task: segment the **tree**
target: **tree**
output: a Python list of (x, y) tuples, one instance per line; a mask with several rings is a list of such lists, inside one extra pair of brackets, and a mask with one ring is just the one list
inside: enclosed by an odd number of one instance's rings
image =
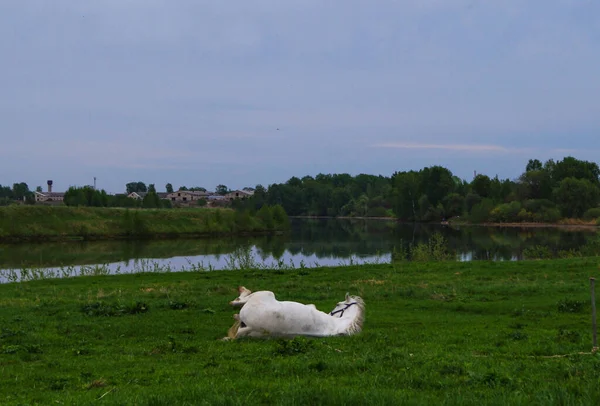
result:
[(219, 195), (224, 195), (228, 193), (229, 191), (228, 187), (226, 185), (220, 184), (218, 185), (217, 186), (215, 192)]
[(471, 187), (473, 192), (484, 198), (490, 197), (491, 193), (491, 181), (489, 177), (485, 175), (477, 174), (471, 183)]
[(36, 188), (36, 192), (42, 192), (42, 187), (41, 186), (37, 186)]
[(532, 199), (546, 199), (551, 198), (552, 192), (552, 181), (548, 172), (544, 170), (530, 170), (521, 175), (518, 181), (516, 190), (518, 198), (521, 200)]
[(144, 182), (131, 182), (126, 184), (126, 188), (127, 194), (129, 194), (133, 192), (147, 192), (147, 188)]
[(0, 198), (4, 198), (11, 199), (13, 198), (13, 193), (12, 188), (11, 188), (8, 186), (4, 186), (0, 185)]
[(155, 184), (149, 184), (148, 187), (147, 192), (150, 193), (156, 193), (156, 191)]
[(427, 196), (429, 202), (435, 207), (440, 203), (445, 196), (454, 191), (455, 183), (451, 171), (441, 166), (434, 166), (432, 167), (427, 167), (420, 171), (421, 193)]
[(457, 193), (452, 193), (448, 195), (443, 199), (444, 212), (447, 218), (458, 216), (462, 214), (465, 204), (465, 198)]
[(414, 171), (397, 173), (392, 176), (393, 187), (392, 198), (392, 209), (394, 213), (399, 219), (416, 221), (418, 217), (418, 204), (419, 194), (420, 174)]
[(552, 175), (553, 179), (556, 184), (569, 177), (577, 179), (585, 179), (596, 185), (600, 185), (600, 168), (596, 163), (579, 160), (573, 157), (566, 157), (561, 161), (556, 163)]
[(533, 171), (539, 171), (543, 169), (542, 162), (537, 159), (530, 159), (526, 167), (526, 172)]
[(142, 201), (142, 207), (145, 208), (160, 208), (161, 204), (160, 199), (154, 189), (153, 191), (149, 191), (144, 197)]
[(554, 192), (554, 198), (560, 209), (563, 216), (568, 217), (580, 217), (589, 209), (597, 206), (600, 195), (600, 191), (599, 187), (586, 179), (579, 179), (571, 177), (562, 180)]
[(25, 197), (31, 193), (27, 184), (23, 182), (19, 183), (14, 183), (12, 188), (13, 196), (16, 199), (21, 200)]
[(174, 192), (173, 187), (171, 183), (167, 183), (165, 186), (165, 188), (167, 193), (172, 193)]

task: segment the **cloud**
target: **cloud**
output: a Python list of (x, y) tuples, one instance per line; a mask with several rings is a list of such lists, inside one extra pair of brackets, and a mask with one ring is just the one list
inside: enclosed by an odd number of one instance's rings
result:
[(372, 147), (381, 148), (415, 149), (424, 149), (426, 150), (435, 149), (456, 151), (477, 152), (498, 152), (502, 153), (513, 152), (525, 152), (521, 149), (508, 148), (496, 145), (468, 145), (446, 144), (422, 144), (416, 143), (394, 142), (389, 143), (380, 143), (371, 145)]

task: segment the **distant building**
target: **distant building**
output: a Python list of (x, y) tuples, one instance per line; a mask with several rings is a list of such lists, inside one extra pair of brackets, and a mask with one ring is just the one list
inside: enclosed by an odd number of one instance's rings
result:
[[(138, 200), (143, 200), (144, 198), (148, 193), (149, 192), (131, 192), (131, 193), (127, 195), (127, 197)], [(167, 199), (168, 197), (168, 193), (166, 192), (156, 192), (156, 193), (160, 199)]]
[(53, 201), (60, 202), (64, 201), (64, 197), (65, 193), (63, 192), (37, 192), (36, 190), (35, 195), (35, 201), (38, 202), (48, 202)]
[(147, 194), (147, 192), (132, 192), (128, 194), (127, 197), (138, 200), (143, 200), (143, 199)]
[(171, 193), (166, 194), (168, 195), (165, 197), (173, 202), (188, 202), (200, 200), (202, 199), (207, 200), (211, 193), (200, 191), (196, 191), (178, 190), (178, 191)]
[(234, 190), (224, 195), (224, 198), (228, 200), (232, 201), (236, 199), (245, 199), (252, 196), (254, 192), (250, 190)]
[(53, 192), (52, 189), (53, 181), (48, 179), (47, 184), (47, 192), (41, 192), (35, 191), (35, 202), (60, 202), (64, 201), (64, 197), (65, 193), (63, 192)]

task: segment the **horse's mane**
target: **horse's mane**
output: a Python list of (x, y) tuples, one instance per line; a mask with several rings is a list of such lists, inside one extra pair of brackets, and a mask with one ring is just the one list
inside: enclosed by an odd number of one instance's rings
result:
[(356, 296), (350, 296), (357, 304), (358, 310), (356, 317), (350, 325), (347, 330), (347, 335), (352, 335), (361, 332), (364, 320), (365, 306), (364, 300), (360, 297)]

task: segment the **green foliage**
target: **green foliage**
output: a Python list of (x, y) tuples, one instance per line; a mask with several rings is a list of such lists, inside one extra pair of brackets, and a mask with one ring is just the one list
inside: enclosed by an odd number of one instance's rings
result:
[(256, 214), (256, 217), (260, 219), (267, 229), (271, 230), (274, 229), (275, 225), (272, 208), (269, 206), (264, 205)]
[(579, 160), (573, 157), (566, 157), (561, 161), (557, 162), (553, 167), (551, 171), (552, 177), (554, 182), (559, 183), (564, 180), (570, 178), (581, 180), (585, 180), (593, 185), (598, 186), (600, 185), (600, 169), (597, 163)]
[(497, 222), (501, 223), (506, 222), (515, 222), (520, 221), (520, 217), (528, 217), (527, 212), (521, 212), (521, 203), (517, 201), (514, 201), (509, 203), (501, 204), (492, 209), (489, 215), (489, 220), (493, 222)]
[(144, 182), (137, 181), (139, 182), (131, 182), (126, 184), (126, 193), (129, 194), (133, 192), (146, 192), (149, 190), (148, 189)]
[(553, 258), (553, 254), (551, 250), (546, 246), (536, 245), (537, 246), (529, 247), (523, 250), (523, 257), (526, 259), (548, 259)]
[(229, 188), (225, 185), (220, 184), (216, 186), (215, 193), (219, 195), (224, 195), (228, 193), (229, 192)]
[(272, 211), (273, 219), (277, 228), (282, 230), (286, 230), (290, 228), (290, 222), (289, 218), (284, 209), (281, 205), (272, 206)]
[(598, 219), (600, 219), (600, 207), (594, 207), (596, 208), (591, 208), (586, 211), (583, 216), (583, 219), (588, 221)]
[(471, 187), (472, 191), (483, 198), (491, 197), (491, 181), (489, 177), (485, 175), (477, 174), (471, 183)]
[(489, 199), (484, 199), (479, 203), (475, 204), (471, 210), (468, 216), (469, 220), (474, 223), (481, 223), (489, 221), (491, 213), (494, 208), (493, 200)]
[(13, 200), (7, 197), (0, 197), (0, 206), (7, 206), (13, 204), (15, 204)]
[(267, 208), (271, 216), (267, 224), (254, 213), (247, 211), (239, 212), (226, 209), (187, 209), (173, 210), (151, 209), (124, 209), (114, 208), (30, 206), (17, 205), (6, 207), (0, 207), (0, 240), (62, 240), (77, 237), (85, 239), (114, 238), (144, 238), (210, 235), (229, 235), (241, 232), (248, 233), (285, 231), (289, 228), (289, 219), (281, 208)]
[(589, 209), (597, 206), (600, 198), (600, 190), (598, 186), (586, 179), (579, 179), (570, 177), (561, 180), (554, 192), (555, 200), (560, 208), (564, 217), (580, 217)]
[(449, 248), (448, 242), (442, 234), (436, 231), (428, 240), (427, 242), (414, 244), (410, 244), (406, 247), (400, 246), (399, 248), (395, 248), (392, 257), (392, 262), (410, 261), (423, 262), (434, 262), (454, 260), (456, 256)]
[(161, 208), (162, 204), (161, 205), (161, 200), (158, 196), (154, 188), (154, 185), (150, 185), (153, 187), (149, 189), (149, 191), (144, 197), (142, 201), (142, 207), (145, 208)]

